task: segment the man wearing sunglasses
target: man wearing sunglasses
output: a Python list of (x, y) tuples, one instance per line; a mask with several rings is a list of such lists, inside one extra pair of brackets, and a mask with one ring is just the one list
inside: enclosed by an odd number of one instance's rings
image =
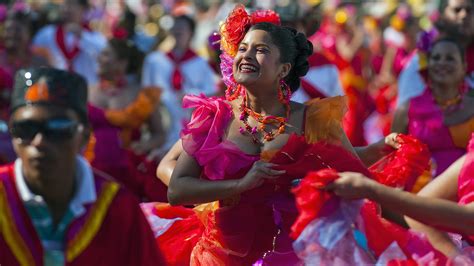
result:
[(139, 207), (137, 199), (109, 178), (93, 172), (90, 166), (79, 154), (87, 140), (89, 129), (87, 118), (87, 88), (85, 80), (77, 74), (49, 68), (37, 68), (17, 71), (11, 105), (12, 111), (9, 126), (18, 159), (11, 165), (0, 168), (0, 265), (161, 265), (161, 257), (157, 252), (153, 235)]

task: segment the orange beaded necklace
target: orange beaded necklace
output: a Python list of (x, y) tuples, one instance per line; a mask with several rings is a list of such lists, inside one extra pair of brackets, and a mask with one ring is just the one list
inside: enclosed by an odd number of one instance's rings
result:
[[(254, 143), (263, 144), (258, 137), (258, 133), (263, 133), (264, 137), (264, 141), (267, 142), (274, 140), (277, 136), (285, 132), (291, 109), (289, 103), (291, 95), (291, 91), (286, 84), (279, 91), (279, 96), (278, 94), (279, 101), (285, 105), (286, 113), (285, 117), (280, 117), (271, 115), (265, 116), (252, 110), (248, 105), (247, 100), (247, 94), (245, 91), (243, 94), (243, 99), (239, 109), (241, 112), (239, 119), (243, 122), (244, 126), (239, 128), (240, 133), (246, 135), (250, 135)], [(248, 117), (252, 117), (260, 125), (253, 127), (251, 127), (248, 122)], [(266, 130), (269, 124), (277, 125), (277, 129), (269, 131)]]

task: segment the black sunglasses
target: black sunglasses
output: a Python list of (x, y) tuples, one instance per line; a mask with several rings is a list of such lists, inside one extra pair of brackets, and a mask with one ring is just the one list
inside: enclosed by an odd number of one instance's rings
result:
[(36, 135), (40, 133), (45, 137), (51, 140), (64, 140), (72, 138), (77, 131), (80, 126), (78, 122), (65, 118), (54, 118), (42, 121), (32, 120), (27, 120), (15, 121), (11, 123), (10, 130), (10, 134), (14, 137), (22, 140), (29, 141), (33, 140)]
[(453, 9), (456, 14), (462, 12), (460, 11), (465, 10), (466, 13), (470, 13), (472, 12), (472, 8), (470, 7), (457, 7), (453, 8)]

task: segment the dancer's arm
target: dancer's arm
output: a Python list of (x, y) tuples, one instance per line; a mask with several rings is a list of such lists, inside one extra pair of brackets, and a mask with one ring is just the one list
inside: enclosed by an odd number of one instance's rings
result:
[[(463, 157), (459, 159), (433, 181), (423, 188), (418, 194), (419, 196), (444, 199), (452, 201), (457, 201), (458, 175), (465, 159)], [(410, 227), (414, 229), (425, 233), (433, 246), (449, 257), (457, 252), (457, 248), (446, 233), (417, 221), (409, 217), (404, 217)]]
[(408, 131), (408, 124), (409, 120), (408, 115), (409, 106), (409, 102), (406, 102), (398, 107), (395, 112), (391, 128), (391, 132), (402, 133), (406, 134)]
[(261, 161), (255, 162), (252, 167), (246, 175), (239, 179), (211, 181), (199, 178), (202, 170), (195, 159), (183, 151), (178, 160), (170, 181), (168, 191), (168, 199), (171, 205), (183, 205), (205, 203), (228, 198), (239, 195), (243, 192), (257, 187), (263, 184), (266, 179), (276, 179), (286, 171), (272, 170), (273, 164)]
[(366, 166), (369, 167), (383, 157), (396, 149), (400, 147), (400, 143), (396, 140), (398, 133), (391, 133), (384, 138), (374, 143), (367, 146), (359, 147), (354, 147), (355, 150), (359, 157)]
[[(347, 172), (339, 174), (342, 177), (326, 187), (331, 190), (338, 196), (348, 199), (353, 199), (368, 198), (395, 212), (405, 215), (428, 225), (469, 235), (474, 233), (474, 204), (470, 204), (463, 206), (444, 198), (429, 198), (425, 196), (418, 196), (411, 193), (385, 186), (374, 181), (358, 173)], [(457, 176), (455, 174), (456, 182), (447, 182), (445, 187), (437, 187), (438, 191), (443, 189), (446, 197), (452, 195), (456, 189)], [(464, 156), (456, 162), (451, 171), (459, 171), (464, 160)], [(433, 183), (436, 185), (440, 181)]]
[(157, 168), (156, 174), (159, 179), (167, 186), (169, 186), (169, 183), (174, 169), (175, 169), (177, 161), (181, 153), (183, 152), (182, 143), (181, 139), (180, 138), (166, 154), (161, 160)]

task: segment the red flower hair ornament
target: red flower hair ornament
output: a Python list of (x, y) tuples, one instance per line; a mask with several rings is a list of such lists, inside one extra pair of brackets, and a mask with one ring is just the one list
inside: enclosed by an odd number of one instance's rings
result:
[(244, 5), (238, 4), (229, 15), (226, 20), (222, 25), (220, 29), (221, 39), (221, 50), (234, 58), (237, 52), (239, 43), (240, 43), (251, 26), (262, 22), (266, 22), (275, 24), (280, 26), (280, 19), (279, 15), (275, 12), (271, 10), (258, 10), (249, 15), (246, 11)]
[(220, 56), (221, 61), (220, 66), (221, 71), (225, 85), (229, 88), (237, 87), (233, 75), (232, 68), (233, 58), (237, 55), (238, 46), (251, 26), (261, 22), (267, 22), (279, 25), (281, 24), (279, 15), (275, 12), (271, 10), (258, 10), (249, 15), (242, 4), (238, 4), (230, 13), (226, 20), (220, 28), (220, 48), (223, 53)]

